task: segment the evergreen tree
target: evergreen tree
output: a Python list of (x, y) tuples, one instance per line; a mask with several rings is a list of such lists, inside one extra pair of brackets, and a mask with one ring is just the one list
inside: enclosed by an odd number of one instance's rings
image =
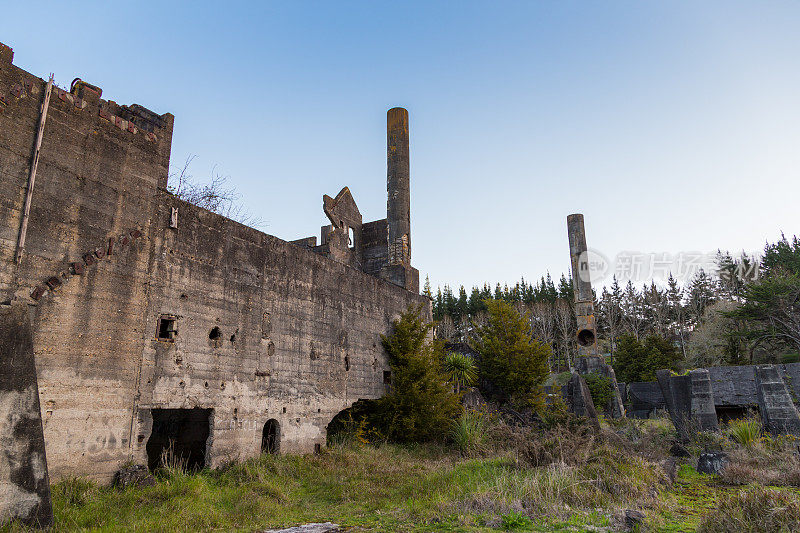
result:
[(427, 296), (428, 298), (433, 299), (432, 291), (430, 281), (428, 276), (426, 274), (426, 277), (423, 289), (423, 295)]
[(664, 338), (657, 335), (648, 335), (643, 341), (637, 340), (634, 335), (627, 334), (620, 337), (616, 355), (616, 359), (613, 366), (618, 379), (626, 383), (648, 381), (656, 381), (656, 370), (665, 369), (678, 370), (681, 359), (681, 355), (674, 345)]
[(389, 439), (396, 442), (422, 442), (444, 439), (452, 421), (461, 411), (459, 396), (453, 392), (442, 369), (444, 355), (442, 342), (428, 340), (431, 323), (425, 323), (421, 316), (421, 306), (409, 308), (393, 325), (393, 334), (382, 337), (382, 343), (387, 352), (392, 374), (391, 390), (387, 395), (377, 401), (375, 425), (381, 428)]
[(479, 363), (480, 375), (502, 391), (503, 396), (495, 399), (508, 400), (513, 405), (519, 407), (540, 407), (543, 401), (542, 386), (548, 374), (548, 360), (552, 354), (549, 347), (530, 337), (530, 319), (526, 314), (520, 315), (509, 303), (499, 300), (487, 301), (488, 315), (488, 323), (477, 330), (469, 343), (480, 356)]

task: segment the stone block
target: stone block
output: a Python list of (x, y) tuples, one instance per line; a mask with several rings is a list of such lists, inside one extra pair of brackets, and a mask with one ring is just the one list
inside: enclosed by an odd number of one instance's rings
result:
[(728, 464), (728, 456), (723, 452), (704, 452), (699, 456), (697, 466), (697, 472), (709, 475), (720, 475)]

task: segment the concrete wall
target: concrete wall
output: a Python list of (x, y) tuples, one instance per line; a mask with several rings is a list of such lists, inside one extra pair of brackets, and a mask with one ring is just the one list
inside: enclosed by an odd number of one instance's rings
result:
[[(274, 417), (281, 425), (281, 451), (310, 452), (325, 440), (325, 426), (336, 413), (359, 398), (376, 398), (384, 392), (383, 370), (389, 369), (379, 339), (407, 306), (427, 299), (359, 270), (180, 201), (166, 192), (173, 116), (155, 114), (137, 106), (120, 106), (85, 90), (82, 98), (56, 88), (51, 98), (32, 203), (26, 247), (19, 265), (14, 262), (28, 175), (45, 82), (11, 64), (9, 54), (0, 54), (0, 299), (21, 299), (38, 306), (34, 322), (34, 343), (48, 460), (53, 478), (74, 473), (108, 481), (120, 464), (132, 458), (142, 463), (151, 426), (150, 408), (213, 408), (207, 459), (211, 465), (259, 453), (263, 423)], [(156, 339), (160, 315), (176, 316), (177, 334), (173, 342)], [(178, 208), (178, 228), (169, 228), (172, 208)], [(216, 325), (222, 336), (213, 342), (208, 333)]]

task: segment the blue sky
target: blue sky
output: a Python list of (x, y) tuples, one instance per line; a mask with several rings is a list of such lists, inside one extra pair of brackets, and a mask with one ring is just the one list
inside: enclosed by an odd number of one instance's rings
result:
[(240, 191), (247, 210), (265, 221), (264, 231), (289, 240), (319, 233), (322, 194), (334, 195), (348, 184), (366, 221), (385, 217), (385, 111), (394, 105), (408, 108), (411, 122), (413, 262), (436, 285), (535, 279), (549, 271), (558, 277), (569, 265), (565, 218), (571, 212), (585, 213), (589, 245), (610, 257), (627, 250), (676, 254), (683, 251), (760, 250), (766, 241), (797, 232), (800, 195), (800, 2), (303, 2), (156, 2), (6, 3), (0, 22), (0, 40), (15, 48), (15, 64), (44, 78), (51, 70), (62, 87), (78, 76), (103, 88), (105, 98), (176, 115), (171, 162), (178, 166), (193, 153), (192, 175), (203, 180), (216, 167)]

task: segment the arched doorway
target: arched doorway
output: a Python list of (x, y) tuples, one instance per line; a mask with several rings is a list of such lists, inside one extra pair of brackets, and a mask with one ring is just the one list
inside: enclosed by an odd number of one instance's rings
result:
[(279, 449), (280, 433), (280, 429), (278, 421), (274, 419), (270, 419), (265, 423), (262, 434), (262, 440), (261, 449), (262, 453), (266, 453), (273, 454), (278, 453)]

